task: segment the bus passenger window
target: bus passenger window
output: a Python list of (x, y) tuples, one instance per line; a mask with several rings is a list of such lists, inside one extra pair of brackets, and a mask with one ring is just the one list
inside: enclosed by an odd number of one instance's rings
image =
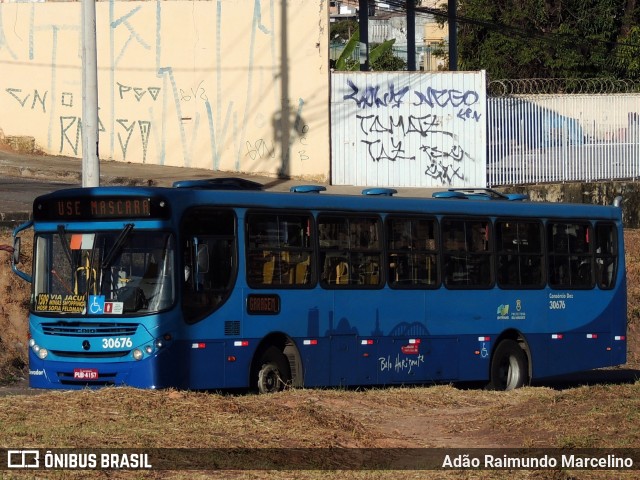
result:
[(396, 288), (435, 288), (438, 283), (438, 263), (436, 231), (437, 224), (434, 219), (419, 218), (415, 217), (406, 218), (390, 217), (387, 221), (388, 281), (390, 286)]
[(247, 238), (247, 284), (254, 288), (294, 287), (305, 288), (311, 286), (312, 278), (312, 260), (313, 249), (311, 219), (309, 215), (258, 213), (252, 213), (247, 216), (246, 224)]
[(381, 252), (380, 239), (380, 222), (378, 218), (358, 218), (346, 216), (322, 215), (318, 221), (318, 227), (320, 242), (320, 260), (322, 267), (320, 278), (321, 284), (326, 287), (351, 286), (380, 286), (382, 279), (380, 273)]
[(596, 255), (595, 263), (596, 265), (596, 282), (601, 289), (612, 289), (615, 285), (615, 280), (617, 269), (617, 238), (615, 225), (600, 223), (596, 225), (595, 251)]
[(482, 220), (469, 220), (445, 219), (442, 223), (444, 271), (443, 276), (445, 285), (449, 288), (488, 288), (492, 285), (490, 235), (490, 225), (488, 221)]
[(593, 257), (591, 251), (591, 226), (587, 224), (550, 222), (547, 226), (549, 251), (549, 284), (555, 288), (593, 288)]
[(506, 289), (513, 288), (541, 288), (544, 284), (543, 271), (542, 224), (536, 221), (516, 221), (498, 220), (496, 224), (497, 270), (497, 280), (500, 287)]

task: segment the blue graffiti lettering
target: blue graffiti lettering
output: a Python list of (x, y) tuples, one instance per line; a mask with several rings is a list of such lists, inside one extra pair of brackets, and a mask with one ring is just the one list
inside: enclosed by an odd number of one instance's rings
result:
[(462, 105), (469, 106), (473, 105), (479, 101), (479, 94), (474, 91), (469, 91), (463, 92), (453, 89), (438, 90), (428, 87), (424, 93), (417, 91), (413, 91), (418, 98), (418, 102), (413, 103), (414, 106), (427, 105), (432, 108), (435, 106), (443, 108), (450, 105), (457, 108)]
[(381, 93), (380, 86), (368, 86), (361, 92), (354, 82), (348, 79), (347, 82), (352, 91), (351, 93), (343, 96), (343, 100), (353, 100), (359, 108), (376, 107), (387, 107), (398, 108), (402, 103), (403, 98), (409, 90), (409, 87), (405, 87), (397, 91), (393, 83), (389, 84), (387, 92)]
[(461, 119), (465, 121), (468, 119), (472, 119), (476, 121), (477, 122), (480, 120), (481, 116), (478, 112), (470, 108), (466, 108), (468, 109), (462, 109), (458, 112), (456, 116)]

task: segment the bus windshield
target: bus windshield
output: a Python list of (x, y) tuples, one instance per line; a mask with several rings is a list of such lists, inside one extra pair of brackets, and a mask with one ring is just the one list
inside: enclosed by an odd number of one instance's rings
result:
[(149, 231), (134, 231), (133, 225), (127, 225), (120, 231), (97, 232), (93, 233), (66, 232), (61, 226), (56, 233), (39, 234), (36, 239), (34, 273), (34, 292), (31, 309), (38, 313), (88, 315), (150, 314), (164, 310), (172, 306), (175, 299), (174, 276), (175, 248), (173, 235), (165, 232)]

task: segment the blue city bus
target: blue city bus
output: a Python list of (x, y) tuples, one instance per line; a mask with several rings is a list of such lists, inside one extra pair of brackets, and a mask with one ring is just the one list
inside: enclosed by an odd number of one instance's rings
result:
[[(492, 389), (511, 390), (536, 379), (626, 363), (626, 276), (620, 199), (611, 206), (530, 202), (521, 195), (508, 195), (489, 190), (449, 190), (435, 193), (433, 198), (403, 198), (390, 189), (366, 189), (361, 196), (320, 193), (324, 187), (300, 186), (289, 192), (272, 192), (249, 180), (231, 179), (179, 181), (172, 187), (105, 187), (64, 189), (35, 199), (32, 220), (14, 231), (14, 271), (32, 284), (29, 323), (29, 378), (31, 387), (75, 389), (122, 384), (141, 388), (236, 389), (271, 392), (290, 387), (362, 386), (448, 382), (486, 382)], [(30, 274), (19, 269), (21, 231), (34, 228), (33, 268)]]

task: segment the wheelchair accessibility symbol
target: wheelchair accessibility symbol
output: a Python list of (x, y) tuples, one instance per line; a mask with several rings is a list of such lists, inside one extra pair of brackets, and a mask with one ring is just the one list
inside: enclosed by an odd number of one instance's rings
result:
[(89, 314), (100, 315), (104, 314), (105, 295), (89, 295)]

